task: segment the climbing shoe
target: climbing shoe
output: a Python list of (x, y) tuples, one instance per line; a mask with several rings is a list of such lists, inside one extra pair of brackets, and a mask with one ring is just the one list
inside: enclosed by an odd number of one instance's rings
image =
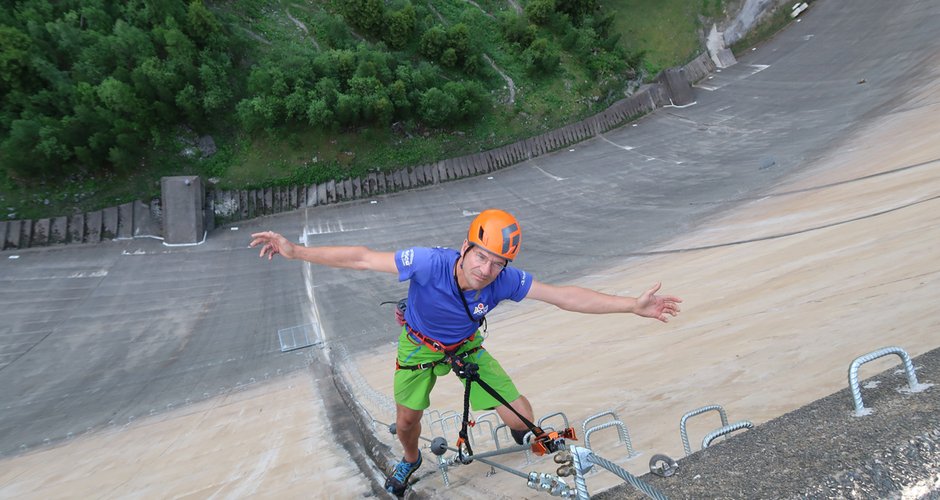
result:
[(408, 462), (403, 458), (395, 467), (385, 482), (385, 490), (399, 497), (403, 496), (408, 485), (408, 481), (411, 476), (422, 464), (422, 458), (419, 452), (418, 460), (414, 463)]

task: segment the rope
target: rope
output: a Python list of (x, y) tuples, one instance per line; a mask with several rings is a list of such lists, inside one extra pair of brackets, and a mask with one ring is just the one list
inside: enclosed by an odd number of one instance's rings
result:
[(589, 455), (588, 460), (608, 470), (624, 480), (651, 498), (658, 500), (668, 500), (667, 496), (652, 486), (629, 473), (629, 472), (609, 461), (592, 453)]

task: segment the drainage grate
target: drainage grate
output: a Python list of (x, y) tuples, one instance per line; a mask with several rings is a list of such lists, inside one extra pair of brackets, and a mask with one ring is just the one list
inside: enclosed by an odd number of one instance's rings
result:
[(281, 352), (285, 352), (307, 347), (321, 344), (319, 326), (316, 324), (305, 324), (278, 330), (278, 336)]

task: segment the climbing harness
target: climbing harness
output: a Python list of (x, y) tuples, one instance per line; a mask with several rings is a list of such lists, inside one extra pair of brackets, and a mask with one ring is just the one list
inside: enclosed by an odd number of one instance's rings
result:
[[(478, 365), (458, 357), (450, 356), (450, 362), (453, 370), (458, 377), (464, 380), (465, 386), (463, 419), (457, 442), (458, 458), (464, 463), (470, 463), (473, 459), (473, 453), (468, 440), (467, 427), (473, 425), (469, 418), (469, 399), (471, 383), (475, 382), (490, 395), (511, 411), (526, 427), (533, 436), (529, 444), (532, 452), (539, 456), (558, 451), (565, 443), (565, 439), (577, 439), (573, 428), (567, 428), (560, 432), (552, 430), (546, 431), (526, 418), (513, 407), (494, 389), (479, 377)], [(464, 447), (467, 452), (467, 456), (462, 455)]]
[(511, 406), (507, 400), (479, 376), (479, 365), (465, 360), (468, 356), (482, 349), (480, 345), (459, 354), (456, 352), (466, 343), (473, 339), (474, 335), (457, 344), (445, 345), (420, 333), (406, 324), (406, 330), (411, 336), (433, 351), (444, 354), (442, 358), (432, 362), (412, 365), (401, 365), (396, 359), (396, 369), (409, 370), (422, 370), (431, 368), (447, 362), (457, 377), (464, 381), (464, 405), (462, 421), (456, 445), (459, 459), (462, 463), (469, 464), (474, 458), (468, 435), (468, 427), (474, 426), (475, 422), (469, 419), (471, 384), (475, 382), (491, 396), (515, 414), (533, 436), (529, 444), (531, 451), (539, 456), (557, 451), (567, 439), (577, 440), (573, 427), (560, 432), (552, 430), (547, 432), (529, 420)]

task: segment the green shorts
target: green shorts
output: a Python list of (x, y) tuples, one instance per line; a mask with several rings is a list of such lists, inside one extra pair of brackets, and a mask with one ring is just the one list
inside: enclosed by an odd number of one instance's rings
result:
[[(394, 390), (396, 403), (414, 410), (424, 410), (430, 406), (430, 393), (436, 382), (437, 378), (450, 372), (452, 367), (447, 363), (442, 363), (430, 368), (414, 370), (396, 369), (394, 377)], [(479, 367), (480, 379), (484, 381), (509, 403), (519, 398), (520, 394), (510, 378), (495, 359), (484, 349), (480, 349), (466, 357), (466, 361), (476, 363)], [(397, 361), (402, 366), (416, 365), (433, 362), (442, 358), (443, 354), (432, 350), (409, 335), (404, 327), (398, 341)], [(479, 384), (471, 383), (470, 402), (474, 411), (489, 410), (501, 405), (499, 401), (484, 390)], [(458, 354), (482, 345), (483, 339), (479, 333), (472, 341), (468, 342), (458, 350)]]

